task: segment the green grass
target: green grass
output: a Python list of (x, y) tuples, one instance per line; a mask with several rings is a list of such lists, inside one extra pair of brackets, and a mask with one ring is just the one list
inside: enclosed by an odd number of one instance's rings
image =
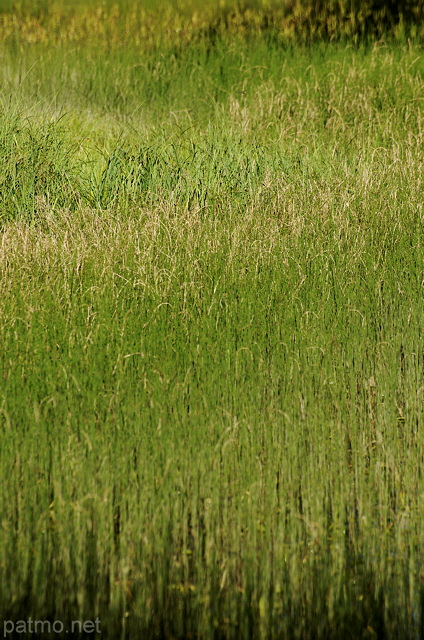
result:
[(156, 38), (156, 46), (107, 47), (93, 38), (55, 48), (53, 40), (25, 46), (13, 36), (1, 46), (0, 169), (0, 386), (1, 480), (0, 609), (3, 620), (93, 620), (99, 615), (103, 638), (421, 638), (424, 624), (423, 333), (423, 55), (419, 41), (353, 44), (321, 42), (309, 47), (259, 32), (252, 40), (202, 32), (185, 43)]

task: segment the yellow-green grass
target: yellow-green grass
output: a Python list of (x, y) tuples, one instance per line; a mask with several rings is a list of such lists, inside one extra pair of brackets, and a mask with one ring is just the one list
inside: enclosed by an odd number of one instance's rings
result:
[(373, 638), (421, 637), (423, 621), (423, 295), (423, 58), (419, 43), (296, 47), (262, 35), (253, 41), (204, 36), (183, 46), (161, 42), (162, 50), (106, 49), (88, 38), (75, 49), (70, 42), (61, 51), (43, 43), (18, 48), (9, 40), (2, 49), (0, 125), (0, 431), (1, 483), (0, 604), (4, 620), (93, 620), (99, 615), (103, 638)]
[(87, 2), (80, 0), (3, 0), (0, 10), (0, 40), (23, 48), (36, 42), (51, 46), (62, 46), (71, 43), (76, 47), (89, 41), (109, 48), (134, 46), (141, 50), (162, 48), (166, 46), (182, 46), (208, 39), (224, 38), (237, 39), (263, 37), (280, 41), (310, 42), (322, 39), (329, 40), (350, 39), (357, 42), (366, 38), (422, 38), (424, 34), (424, 0), (405, 0), (398, 2), (391, 0), (332, 0), (328, 1), (302, 0), (163, 0), (94, 0)]

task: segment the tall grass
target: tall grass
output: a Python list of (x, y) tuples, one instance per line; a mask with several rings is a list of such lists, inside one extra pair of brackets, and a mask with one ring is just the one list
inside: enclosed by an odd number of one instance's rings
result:
[(206, 38), (213, 42), (221, 38), (251, 39), (259, 36), (283, 42), (309, 42), (339, 40), (358, 42), (364, 39), (383, 39), (387, 37), (404, 40), (408, 38), (423, 38), (424, 0), (329, 0), (220, 0), (220, 2), (192, 0), (165, 0), (158, 3), (154, 0), (92, 0), (88, 3), (81, 0), (66, 2), (62, 0), (3, 0), (0, 10), (0, 39), (21, 48), (36, 43), (61, 46), (65, 44), (84, 45), (87, 41), (111, 48), (132, 44), (142, 50), (173, 46), (183, 46), (190, 42), (198, 43)]
[(33, 44), (17, 59), (14, 41), (3, 46), (2, 102), (0, 118), (0, 372), (1, 488), (0, 603), (4, 620), (101, 619), (102, 636), (136, 638), (418, 638), (423, 636), (423, 347), (423, 200), (422, 53), (418, 44), (294, 47), (263, 36), (252, 42), (204, 38), (183, 46), (140, 51), (135, 47), (108, 52), (90, 41), (76, 50)]

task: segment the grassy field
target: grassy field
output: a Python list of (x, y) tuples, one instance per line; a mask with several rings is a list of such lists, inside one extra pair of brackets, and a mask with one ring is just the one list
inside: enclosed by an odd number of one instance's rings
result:
[(0, 613), (3, 637), (42, 637), (17, 621), (63, 621), (64, 631), (48, 637), (99, 637), (94, 633), (64, 633), (73, 620), (100, 620), (103, 639), (368, 639), (424, 638), (424, 364), (423, 341), (424, 62), (421, 24), (396, 23), (387, 37), (365, 34), (358, 12), (345, 21), (300, 21), (301, 9), (253, 3), (246, 9), (166, 5), (102, 4), (3, 3), (0, 15)]

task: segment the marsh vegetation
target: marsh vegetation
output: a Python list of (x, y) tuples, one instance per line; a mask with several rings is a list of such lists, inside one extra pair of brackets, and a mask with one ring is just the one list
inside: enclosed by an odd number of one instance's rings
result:
[(0, 14), (0, 431), (1, 483), (0, 606), (3, 619), (101, 619), (104, 638), (420, 638), (424, 636), (423, 319), (423, 70), (420, 22), (390, 24), (390, 33), (343, 32), (327, 17), (327, 33), (300, 31), (290, 10), (255, 6), (201, 11), (194, 5), (138, 8), (133, 4), (66, 6), (27, 2)]

